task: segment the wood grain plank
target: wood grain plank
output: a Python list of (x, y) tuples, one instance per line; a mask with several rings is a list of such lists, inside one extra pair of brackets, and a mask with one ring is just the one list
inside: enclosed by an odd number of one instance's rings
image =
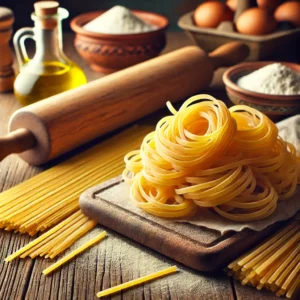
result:
[[(0, 299), (4, 300), (9, 299), (21, 299), (25, 292), (27, 288), (28, 279), (30, 276), (30, 272), (34, 261), (16, 261), (12, 263), (4, 263), (3, 261), (6, 256), (29, 242), (30, 238), (26, 236), (13, 236), (12, 233), (5, 233), (1, 235), (1, 247), (3, 250), (0, 254), (1, 263), (0, 264)], [(8, 245), (8, 247), (4, 246)]]
[[(49, 277), (44, 277), (41, 271), (52, 263), (39, 259), (35, 262), (25, 299), (59, 299), (63, 300), (76, 299), (81, 300), (96, 299), (96, 292), (162, 269), (176, 263), (153, 251), (139, 245), (109, 230), (108, 231), (109, 237), (99, 244), (81, 255)], [(229, 279), (223, 272), (212, 275), (203, 274), (191, 270), (177, 263), (180, 270), (178, 273), (126, 291), (112, 297), (112, 299), (210, 299), (222, 300), (234, 299)], [(71, 248), (75, 247), (99, 233), (103, 228), (99, 226)]]
[[(28, 279), (29, 279), (33, 263), (32, 261), (16, 261), (12, 263), (5, 263), (4, 261), (5, 257), (14, 252), (18, 249), (26, 244), (30, 241), (30, 237), (26, 235), (14, 234), (11, 232), (5, 232), (1, 231), (0, 236), (0, 299), (6, 300), (7, 299), (21, 299), (27, 288)], [(12, 156), (3, 161), (0, 166), (0, 191), (5, 190), (33, 176), (40, 171), (39, 169), (30, 167), (19, 159)]]

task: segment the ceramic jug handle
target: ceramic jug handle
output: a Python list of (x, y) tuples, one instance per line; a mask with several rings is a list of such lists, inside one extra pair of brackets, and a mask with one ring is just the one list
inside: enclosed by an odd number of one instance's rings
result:
[(25, 62), (27, 62), (29, 59), (25, 45), (25, 40), (29, 38), (35, 40), (34, 35), (34, 29), (29, 27), (25, 27), (17, 31), (14, 36), (13, 41), (14, 46), (18, 63), (20, 68)]

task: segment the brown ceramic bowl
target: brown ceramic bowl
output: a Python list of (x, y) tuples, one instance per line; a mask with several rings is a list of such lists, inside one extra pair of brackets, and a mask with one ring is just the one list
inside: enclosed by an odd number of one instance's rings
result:
[[(257, 109), (275, 120), (287, 116), (295, 115), (300, 113), (300, 95), (287, 96), (281, 95), (272, 95), (259, 93), (246, 90), (238, 86), (236, 83), (239, 78), (248, 74), (256, 70), (274, 62), (251, 62), (247, 63), (242, 63), (235, 66), (231, 67), (224, 73), (223, 78), (228, 96), (234, 104), (244, 104)], [(300, 73), (300, 64), (281, 62), (283, 64)]]
[(167, 18), (157, 14), (143, 11), (133, 10), (133, 13), (145, 21), (158, 27), (156, 30), (144, 33), (128, 34), (103, 34), (91, 32), (84, 29), (83, 26), (106, 11), (98, 11), (82, 14), (74, 18), (70, 24), (72, 29), (76, 34), (74, 43), (77, 50), (81, 57), (86, 60), (95, 71), (106, 73), (110, 73), (129, 67), (157, 56), (165, 46), (166, 42), (166, 29), (169, 23)]

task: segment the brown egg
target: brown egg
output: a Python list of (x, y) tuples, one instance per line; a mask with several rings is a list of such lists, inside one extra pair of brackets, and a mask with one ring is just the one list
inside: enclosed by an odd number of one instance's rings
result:
[(282, 0), (257, 0), (257, 5), (262, 8), (269, 9), (267, 10), (273, 11), (278, 7), (281, 1)]
[(232, 11), (236, 11), (238, 2), (238, 0), (227, 0), (226, 3), (226, 4)]
[(293, 24), (294, 26), (299, 27), (300, 25), (300, 2), (296, 1), (292, 1), (281, 4), (278, 8), (277, 8), (274, 14), (275, 19), (279, 22), (289, 22)]
[(256, 35), (262, 35), (271, 33), (276, 30), (277, 24), (275, 20), (268, 10), (256, 7), (255, 8), (251, 8), (245, 11), (241, 14), (237, 20), (236, 25), (237, 31), (243, 34)]
[(216, 28), (221, 22), (225, 21), (229, 21), (233, 19), (233, 13), (230, 8), (226, 5), (220, 2), (216, 1), (210, 1), (199, 5), (195, 11), (194, 14), (194, 21), (196, 25), (200, 27), (211, 28)]

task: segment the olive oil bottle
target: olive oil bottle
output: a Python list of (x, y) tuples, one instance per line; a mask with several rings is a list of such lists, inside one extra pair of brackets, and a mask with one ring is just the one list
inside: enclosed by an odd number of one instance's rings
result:
[[(35, 28), (27, 28), (21, 29), (14, 35), (14, 43), (20, 71), (16, 78), (14, 85), (14, 91), (15, 95), (21, 104), (25, 106), (44, 99), (67, 90), (75, 88), (86, 83), (86, 78), (81, 68), (65, 56), (62, 49), (62, 40), (61, 21), (69, 16), (67, 10), (58, 7), (58, 3), (53, 1), (35, 2), (35, 12), (31, 15), (35, 23)], [(27, 38), (31, 38), (35, 40), (36, 50), (32, 59), (28, 58), (24, 42)]]

